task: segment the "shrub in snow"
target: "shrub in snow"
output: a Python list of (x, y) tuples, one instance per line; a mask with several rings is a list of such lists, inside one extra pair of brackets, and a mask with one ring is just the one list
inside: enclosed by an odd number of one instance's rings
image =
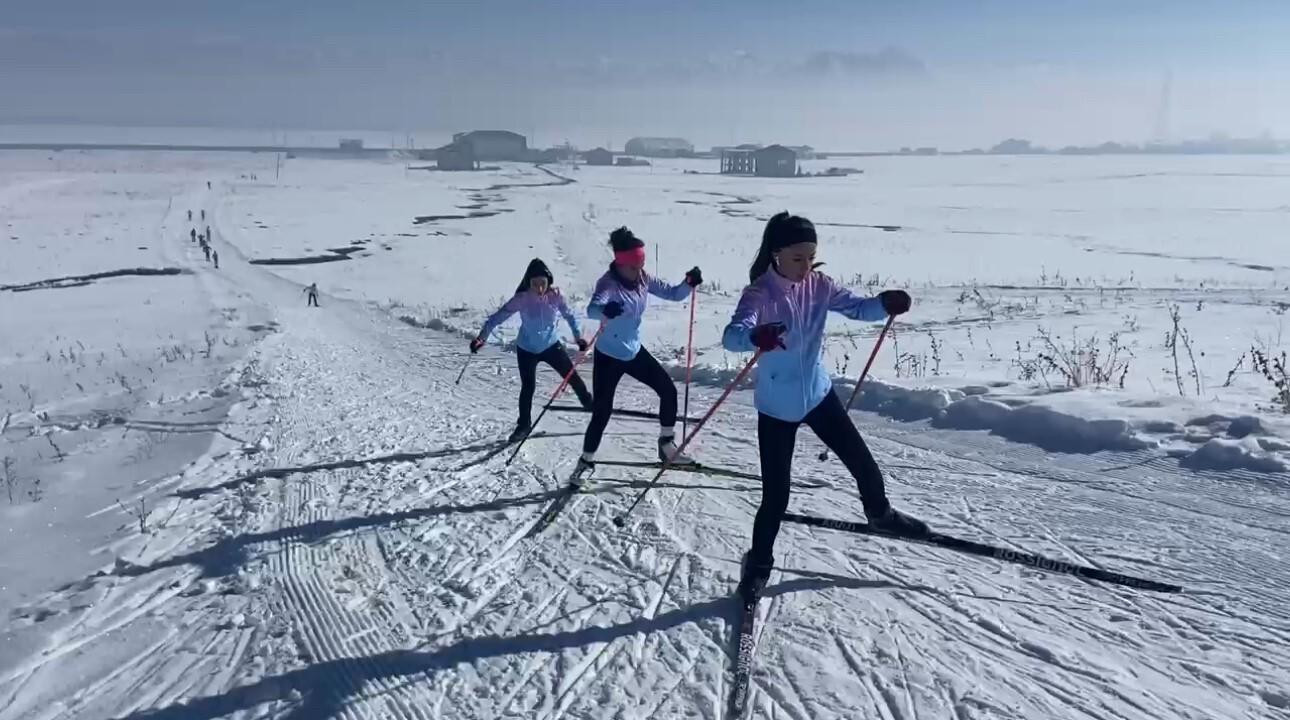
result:
[(1123, 388), (1133, 355), (1130, 349), (1119, 343), (1119, 333), (1111, 333), (1104, 344), (1096, 334), (1082, 340), (1074, 332), (1069, 342), (1041, 327), (1038, 331), (1038, 350), (1031, 351), (1036, 341), (1030, 341), (1024, 350), (1019, 340), (1016, 344), (1017, 357), (1011, 362), (1023, 380), (1030, 381), (1038, 376), (1051, 389), (1050, 375), (1061, 379), (1067, 387), (1073, 388), (1094, 385), (1108, 385), (1113, 383)]
[(1275, 356), (1269, 358), (1264, 352), (1252, 348), (1251, 355), (1255, 369), (1276, 389), (1272, 401), (1280, 412), (1290, 413), (1290, 372), (1287, 368), (1287, 354), (1283, 351), (1279, 357)]

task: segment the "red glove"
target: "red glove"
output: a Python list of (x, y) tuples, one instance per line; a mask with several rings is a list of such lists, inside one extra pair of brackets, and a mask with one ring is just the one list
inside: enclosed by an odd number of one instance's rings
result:
[(786, 326), (781, 322), (759, 325), (752, 330), (750, 334), (751, 342), (763, 352), (769, 352), (779, 349), (787, 349), (780, 337), (787, 332)]
[(476, 337), (470, 343), (470, 353), (477, 353), (482, 346), (486, 343), (482, 338)]

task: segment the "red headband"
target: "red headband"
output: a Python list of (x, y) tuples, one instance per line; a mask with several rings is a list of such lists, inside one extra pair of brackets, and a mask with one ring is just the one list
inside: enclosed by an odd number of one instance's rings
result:
[(646, 259), (646, 253), (644, 247), (637, 247), (631, 249), (615, 251), (614, 255), (615, 261), (618, 264), (630, 267), (640, 268), (644, 267)]

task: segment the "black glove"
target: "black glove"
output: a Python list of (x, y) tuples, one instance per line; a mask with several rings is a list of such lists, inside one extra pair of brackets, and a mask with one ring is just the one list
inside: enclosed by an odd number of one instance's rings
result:
[(786, 349), (781, 336), (788, 331), (784, 323), (776, 322), (756, 326), (750, 333), (751, 342), (763, 352), (769, 352), (778, 349)]
[(581, 338), (576, 338), (576, 344), (580, 352), (586, 352), (589, 347), (589, 343), (585, 339)]
[(623, 314), (623, 304), (618, 301), (611, 301), (603, 306), (602, 312), (603, 316), (611, 320)]
[(884, 310), (890, 315), (898, 315), (909, 311), (912, 303), (910, 296), (906, 291), (900, 290), (887, 290), (880, 293), (878, 297), (882, 303)]
[(685, 274), (685, 281), (691, 288), (696, 287), (702, 283), (702, 274), (699, 267), (695, 266)]
[(469, 346), (471, 353), (477, 353), (483, 346), (486, 342), (481, 338), (477, 337), (472, 339)]

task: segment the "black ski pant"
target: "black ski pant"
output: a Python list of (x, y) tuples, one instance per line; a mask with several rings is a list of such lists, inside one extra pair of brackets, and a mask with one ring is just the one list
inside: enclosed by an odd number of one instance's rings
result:
[(307, 293), (307, 306), (318, 306), (317, 294), (312, 293)]
[(617, 359), (595, 350), (593, 362), (593, 388), (594, 407), (591, 420), (585, 434), (583, 446), (584, 453), (594, 453), (598, 448), (613, 411), (616, 389), (622, 377), (627, 375), (648, 386), (658, 394), (660, 399), (659, 419), (661, 428), (675, 427), (677, 416), (677, 391), (675, 385), (666, 371), (646, 349), (641, 348), (634, 358), (627, 361)]
[[(518, 425), (525, 427), (531, 426), (531, 407), (536, 385), (536, 370), (539, 362), (544, 362), (558, 373), (562, 379), (573, 369), (572, 361), (562, 345), (558, 341), (540, 353), (532, 353), (517, 347), (517, 359), (521, 382)], [(581, 377), (575, 371), (570, 379), (569, 384), (585, 408), (592, 407), (592, 396)]]
[(831, 392), (799, 422), (788, 422), (758, 413), (758, 437), (763, 489), (762, 501), (754, 521), (750, 560), (754, 564), (767, 564), (771, 561), (774, 543), (789, 502), (791, 468), (798, 428), (805, 423), (840, 460), (856, 480), (867, 516), (884, 513), (888, 506), (883, 476), (876, 462), (835, 392)]

